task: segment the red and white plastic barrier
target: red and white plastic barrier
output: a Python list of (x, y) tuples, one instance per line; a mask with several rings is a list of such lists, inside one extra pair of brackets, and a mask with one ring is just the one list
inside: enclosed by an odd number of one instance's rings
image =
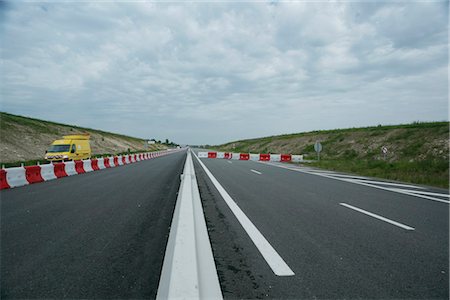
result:
[(218, 152), (208, 152), (198, 152), (198, 158), (217, 158), (239, 160), (265, 161), (280, 162), (299, 162), (303, 161), (303, 155), (281, 154), (268, 154), (240, 153)]
[(94, 159), (52, 163), (48, 164), (32, 166), (18, 167), (0, 169), (0, 190), (17, 187), (39, 182), (46, 181), (73, 175), (91, 172), (107, 168), (112, 168), (118, 166), (155, 158), (185, 150), (183, 149), (177, 149), (138, 154), (109, 157)]

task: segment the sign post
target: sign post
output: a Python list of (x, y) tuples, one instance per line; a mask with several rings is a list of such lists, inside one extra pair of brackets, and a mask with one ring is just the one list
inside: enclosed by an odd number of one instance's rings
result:
[(315, 150), (317, 154), (318, 162), (320, 159), (320, 153), (322, 150), (322, 144), (318, 141), (317, 140), (314, 146), (314, 150)]

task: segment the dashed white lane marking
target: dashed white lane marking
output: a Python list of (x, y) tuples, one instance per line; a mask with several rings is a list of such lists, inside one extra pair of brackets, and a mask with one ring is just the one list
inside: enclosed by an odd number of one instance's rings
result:
[(259, 175), (263, 174), (262, 173), (258, 171), (251, 169), (251, 172), (255, 173)]
[(226, 161), (231, 164), (233, 163), (230, 161)]
[[(272, 163), (265, 163), (265, 164), (277, 167), (308, 174), (320, 176), (333, 179), (356, 184), (362, 185), (370, 187), (403, 194), (421, 198), (434, 201), (443, 203), (450, 204), (450, 201), (438, 198), (436, 197), (448, 197), (448, 194), (433, 193), (435, 197), (427, 196), (421, 191), (392, 187), (382, 186), (387, 182), (379, 181), (374, 181), (358, 179), (350, 178), (342, 178), (341, 179), (342, 175), (337, 176), (328, 174), (321, 173), (317, 171), (316, 172), (306, 171), (302, 169), (280, 165)], [(418, 189), (424, 189), (424, 188), (417, 186), (409, 186)], [(369, 179), (368, 177), (364, 179)]]
[(383, 221), (391, 224), (397, 226), (406, 230), (415, 230), (414, 228), (395, 221), (389, 219), (381, 216), (364, 210), (350, 205), (345, 203), (340, 203), (340, 205), (344, 206), (351, 209), (367, 215), (372, 217)]
[(250, 238), (262, 255), (275, 274), (278, 276), (291, 276), (295, 275), (294, 273), (286, 263), (251, 221), (239, 207), (209, 170), (197, 156), (195, 156), (197, 160), (200, 164), (218, 191), (240, 223)]

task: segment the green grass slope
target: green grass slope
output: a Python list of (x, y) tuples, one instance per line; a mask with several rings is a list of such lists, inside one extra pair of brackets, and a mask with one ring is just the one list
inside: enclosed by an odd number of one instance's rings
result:
[(128, 136), (99, 130), (52, 122), (0, 112), (0, 163), (9, 166), (20, 164), (22, 161), (28, 164), (32, 164), (38, 160), (42, 160), (46, 150), (55, 139), (60, 139), (64, 135), (80, 133), (88, 133), (91, 135), (90, 140), (93, 155), (115, 154), (129, 152), (155, 151), (168, 148), (164, 145), (159, 144), (149, 145), (149, 148), (145, 148), (145, 140), (138, 138)]
[[(416, 122), (411, 124), (388, 126), (383, 126), (317, 131), (284, 135), (237, 141), (212, 147), (218, 150), (225, 151), (262, 153), (282, 153), (303, 154), (306, 160), (311, 160), (312, 165), (323, 168), (389, 179), (448, 188), (449, 184), (449, 122)], [(319, 140), (323, 146), (320, 162), (315, 160), (314, 143)], [(382, 146), (388, 147), (388, 153), (385, 161), (381, 151)]]

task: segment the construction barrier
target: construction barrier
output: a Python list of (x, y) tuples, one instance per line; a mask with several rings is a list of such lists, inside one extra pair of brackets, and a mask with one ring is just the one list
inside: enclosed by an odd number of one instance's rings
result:
[(41, 175), (41, 170), (40, 166), (26, 166), (25, 169), (25, 176), (28, 183), (35, 183), (44, 181), (44, 180)]
[(26, 180), (25, 169), (24, 167), (17, 167), (13, 168), (9, 168), (7, 169), (6, 178), (8, 184), (11, 188), (26, 185), (28, 184), (28, 181)]
[(57, 163), (53, 164), (54, 168), (55, 177), (60, 178), (68, 176), (65, 169), (66, 165), (65, 163), (59, 162), (61, 163)]
[(84, 164), (83, 161), (79, 160), (75, 161), (74, 160), (75, 166), (75, 170), (77, 174), (81, 174), (86, 172), (85, 171), (83, 167)]
[(0, 171), (0, 189), (5, 189), (10, 188), (10, 187), (7, 181), (6, 176), (6, 171), (2, 169)]
[(240, 153), (240, 158), (238, 159), (243, 160), (249, 160), (250, 156), (248, 153)]
[(208, 158), (208, 152), (199, 152), (198, 155), (199, 158)]
[(40, 166), (41, 177), (42, 177), (44, 181), (47, 181), (52, 180), (57, 178), (56, 174), (55, 173), (55, 166), (52, 164), (46, 164)]
[(104, 162), (105, 164), (105, 160), (104, 158), (101, 158), (97, 159), (97, 166), (99, 170), (104, 169), (106, 168)]
[(266, 161), (279, 162), (303, 162), (303, 155), (279, 154), (272, 154), (264, 153), (260, 154), (250, 153), (237, 153), (219, 152), (215, 152), (209, 151), (211, 152), (198, 152), (198, 158), (218, 158), (238, 160)]
[(275, 162), (280, 162), (281, 160), (281, 154), (270, 154), (270, 159), (268, 160)]
[(63, 164), (65, 164), (65, 171), (68, 176), (70, 176), (78, 174), (78, 173), (75, 168), (75, 161), (71, 161)]
[(270, 161), (270, 154), (260, 154), (260, 161)]
[(292, 158), (290, 154), (281, 154), (281, 162), (289, 162), (293, 159)]
[(93, 171), (96, 171), (100, 169), (98, 165), (98, 159), (92, 159), (91, 162), (91, 167)]
[(63, 162), (59, 162), (41, 165), (19, 167), (0, 169), (0, 190), (17, 187), (40, 182), (47, 181), (68, 176), (90, 172), (115, 167), (122, 165), (154, 158), (178, 152), (185, 149), (168, 151), (162, 151), (129, 155), (109, 157), (104, 158), (83, 160)]
[(250, 154), (250, 160), (255, 161), (259, 161), (260, 155), (261, 154)]
[(103, 161), (105, 168), (111, 168), (111, 163), (114, 167), (114, 158), (112, 157), (105, 157)]
[(91, 160), (89, 159), (90, 160), (85, 160), (81, 161), (83, 162), (83, 169), (86, 173), (89, 172), (93, 171), (92, 164)]

